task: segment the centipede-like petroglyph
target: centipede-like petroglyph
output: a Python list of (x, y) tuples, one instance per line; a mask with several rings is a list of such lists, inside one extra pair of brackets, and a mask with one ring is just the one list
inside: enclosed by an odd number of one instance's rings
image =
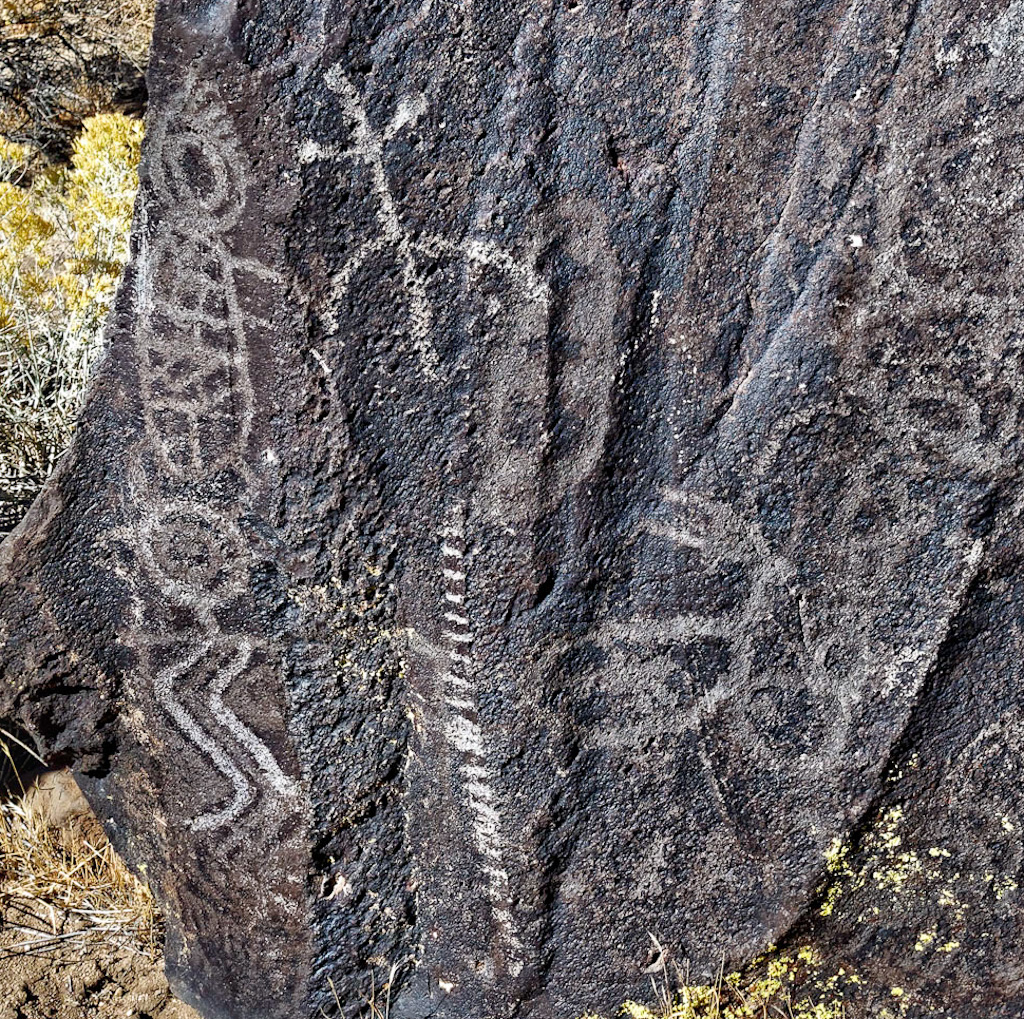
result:
[[(388, 176), (385, 147), (394, 137), (429, 114), (424, 96), (404, 97), (398, 102), (389, 124), (375, 128), (356, 88), (337, 64), (324, 76), (351, 135), (343, 145), (326, 144), (310, 139), (299, 146), (299, 164), (327, 161), (341, 163), (340, 174), (355, 160), (368, 174), (376, 229), (372, 236), (353, 247), (332, 280), (332, 295), (321, 316), (330, 331), (338, 331), (336, 310), (349, 293), (359, 272), (377, 255), (396, 261), (400, 286), (407, 304), (409, 340), (423, 374), (432, 381), (444, 380), (446, 371), (434, 342), (436, 296), (425, 268), (428, 262), (444, 257), (462, 263), (469, 287), (478, 273), (488, 269), (501, 275), (531, 315), (546, 315), (549, 298), (548, 284), (532, 266), (489, 239), (473, 235), (453, 239), (407, 226)], [(456, 757), (455, 774), (468, 817), (471, 844), (479, 858), (486, 895), (510, 973), (517, 976), (523, 969), (524, 950), (512, 911), (499, 797), (488, 759), (487, 743), (477, 707), (477, 668), (473, 654), (474, 636), (466, 602), (467, 554), (461, 507), (442, 530), (441, 566), (444, 596), (437, 646), (429, 639), (426, 668), (436, 672), (437, 684), (426, 684), (438, 692), (444, 739)]]
[(441, 688), (446, 714), (444, 725), (445, 738), (458, 757), (458, 776), (470, 817), (473, 844), (482, 860), (481, 868), (486, 880), (485, 886), (494, 922), (500, 933), (510, 974), (517, 976), (523, 967), (523, 948), (511, 910), (511, 893), (501, 826), (500, 806), (488, 760), (486, 738), (480, 723), (476, 695), (476, 666), (473, 654), (473, 632), (466, 599), (468, 562), (464, 524), (460, 513), (455, 513), (442, 532), (441, 557), (444, 597), (440, 638), (447, 663), (443, 666)]
[(232, 690), (265, 680), (278, 669), (279, 652), (226, 618), (251, 618), (248, 575), (252, 557), (236, 513), (205, 493), (216, 492), (219, 473), (230, 467), (237, 489), (228, 505), (243, 504), (255, 480), (247, 458), (257, 404), (250, 366), (250, 334), (270, 324), (245, 306), (248, 294), (276, 285), (276, 275), (257, 261), (232, 253), (229, 232), (242, 218), (248, 197), (244, 157), (219, 96), (194, 82), (181, 90), (180, 105), (152, 126), (149, 134), (152, 199), (142, 210), (158, 209), (156, 230), (143, 221), (135, 293), (138, 312), (137, 342), (147, 451), (153, 462), (151, 473), (136, 475), (134, 498), (145, 510), (135, 526), (121, 532), (150, 587), (133, 589), (135, 626), (127, 641), (137, 652), (157, 704), (184, 739), (212, 765), (231, 790), (226, 800), (187, 823), (195, 833), (214, 833), (239, 820), (260, 798), (297, 803), (298, 787), (271, 750), (231, 706)]

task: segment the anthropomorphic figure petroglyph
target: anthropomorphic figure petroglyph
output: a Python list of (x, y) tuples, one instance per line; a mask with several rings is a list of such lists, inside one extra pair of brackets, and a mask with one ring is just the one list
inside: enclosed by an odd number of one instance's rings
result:
[[(761, 5), (725, 0), (670, 5), (405, 1), (390, 5), (168, 1), (157, 20), (148, 131), (131, 259), (75, 446), (0, 558), (0, 703), (55, 761), (71, 763), (120, 851), (148, 876), (167, 915), (170, 980), (209, 1019), (289, 1019), (358, 1010), (388, 972), (394, 1019), (504, 1019), (609, 1013), (648, 994), (652, 966), (707, 980), (777, 949), (842, 965), (848, 1014), (891, 1012), (897, 985), (907, 1014), (1021, 1015), (1019, 704), (1024, 380), (1018, 315), (1024, 179), (1018, 172), (1022, 4), (1005, 0), (982, 12), (948, 0)], [(900, 839), (897, 879), (882, 855)], [(805, 974), (819, 992), (836, 973)]]

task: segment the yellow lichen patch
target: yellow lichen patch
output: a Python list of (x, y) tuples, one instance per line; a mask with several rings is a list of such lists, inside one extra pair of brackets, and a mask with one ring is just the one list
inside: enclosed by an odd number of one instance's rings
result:
[[(1019, 888), (1013, 878), (960, 872), (952, 852), (941, 845), (908, 845), (901, 828), (905, 818), (903, 807), (895, 806), (882, 811), (855, 846), (836, 838), (824, 853), (827, 878), (819, 889), (819, 914), (833, 923), (873, 924), (881, 922), (898, 930), (902, 917), (907, 948), (935, 960), (961, 949), (970, 902), (981, 893), (992, 895), (998, 900)], [(813, 947), (807, 945), (781, 952), (773, 946), (743, 971), (723, 975), (715, 984), (691, 985), (682, 980), (672, 994), (660, 993), (657, 1007), (628, 1001), (618, 1015), (631, 1019), (767, 1019), (841, 1019), (845, 1014), (846, 1000), (869, 989), (864, 979), (846, 966), (826, 967)], [(877, 1019), (900, 1019), (923, 1007), (932, 1014), (908, 983), (874, 988), (874, 999), (888, 1000), (888, 1005), (873, 1013)], [(905, 926), (906, 918), (922, 911), (934, 923), (920, 932)], [(990, 937), (982, 931), (974, 937)]]
[[(760, 1019), (773, 1014), (788, 1019), (843, 1019), (845, 1012), (843, 993), (846, 986), (859, 982), (855, 975), (846, 969), (840, 969), (825, 978), (818, 954), (809, 946), (801, 946), (795, 952), (775, 954), (774, 949), (766, 956), (754, 961), (748, 970), (723, 974), (714, 984), (689, 984), (684, 981), (673, 991), (663, 987), (657, 995), (661, 1003), (653, 1006), (628, 1000), (617, 1014), (628, 1019)], [(600, 1019), (597, 1015), (590, 1014), (580, 1019)]]
[[(921, 852), (904, 846), (900, 828), (904, 815), (903, 808), (896, 806), (885, 810), (863, 838), (856, 865), (852, 862), (849, 847), (836, 840), (824, 854), (829, 880), (819, 891), (823, 901), (818, 913), (826, 918), (834, 914), (844, 895), (870, 886), (894, 896), (926, 896), (940, 906), (953, 909), (959, 921), (966, 907), (957, 897), (953, 887), (961, 875), (957, 873), (950, 875), (944, 870), (945, 862), (952, 858), (949, 850), (935, 845)], [(883, 909), (873, 903), (858, 919), (879, 916)], [(931, 937), (918, 938), (919, 951), (932, 944), (936, 933), (931, 932)]]
[[(819, 890), (819, 914), (831, 924), (882, 925), (895, 936), (900, 931), (908, 952), (908, 977), (927, 959), (938, 960), (961, 950), (969, 936), (979, 941), (990, 936), (988, 932), (973, 931), (969, 918), (970, 907), (986, 899), (998, 901), (1018, 890), (1014, 876), (964, 870), (960, 856), (946, 847), (925, 842), (912, 845), (901, 829), (905, 812), (898, 806), (883, 811), (854, 847), (835, 841), (824, 854), (827, 879)], [(878, 990), (891, 1001), (876, 1015), (895, 1019), (928, 1006), (908, 979), (908, 983)], [(928, 919), (920, 929), (910, 925), (913, 917)], [(830, 990), (827, 980), (819, 989)]]
[(1016, 881), (1008, 877), (999, 878), (989, 875), (992, 884), (992, 888), (997, 900), (1002, 900), (1008, 893), (1018, 890), (1019, 886)]
[(882, 890), (891, 890), (900, 894), (904, 889), (908, 880), (914, 876), (922, 872), (922, 864), (917, 854), (913, 852), (895, 854), (887, 868), (873, 871), (872, 876), (878, 888)]
[(902, 845), (902, 839), (898, 831), (899, 826), (903, 819), (904, 813), (902, 806), (894, 806), (883, 813), (878, 823), (870, 834), (869, 839), (873, 840), (883, 852), (893, 853)]
[(822, 917), (831, 916), (845, 891), (861, 889), (870, 880), (879, 889), (901, 894), (909, 881), (924, 871), (923, 863), (917, 852), (903, 850), (901, 836), (898, 830), (904, 815), (902, 807), (896, 806), (886, 810), (865, 837), (863, 848), (868, 851), (869, 865), (856, 870), (851, 866), (849, 845), (836, 838), (825, 852), (826, 870), (830, 878), (821, 890), (822, 902), (819, 912)]
[(820, 916), (827, 917), (831, 915), (844, 889), (843, 879), (853, 877), (853, 872), (848, 863), (849, 847), (843, 840), (835, 838), (825, 853), (826, 867), (830, 879), (823, 892), (823, 900), (820, 910)]

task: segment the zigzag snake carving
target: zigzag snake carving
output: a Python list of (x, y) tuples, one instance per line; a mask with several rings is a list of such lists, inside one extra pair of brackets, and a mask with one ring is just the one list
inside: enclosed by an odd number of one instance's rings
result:
[[(151, 127), (149, 140), (152, 183), (161, 217), (153, 230), (143, 225), (136, 292), (139, 322), (137, 340), (148, 455), (156, 462), (152, 475), (136, 481), (135, 498), (146, 514), (125, 536), (146, 579), (164, 602), (134, 593), (136, 625), (128, 641), (139, 652), (158, 704), (183, 738), (212, 764), (231, 789), (227, 801), (193, 818), (187, 826), (197, 833), (215, 833), (251, 810), (261, 791), (272, 797), (294, 800), (299, 790), (265, 742), (234, 711), (228, 701), (237, 684), (272, 683), (277, 675), (277, 652), (242, 627), (252, 612), (248, 596), (249, 547), (236, 519), (255, 478), (247, 462), (256, 402), (249, 364), (250, 333), (269, 324), (245, 305), (253, 290), (274, 286), (274, 274), (260, 263), (231, 252), (229, 231), (241, 220), (247, 196), (243, 157), (219, 98), (206, 88), (183, 88), (181, 107)], [(219, 495), (229, 470), (236, 486), (233, 496)], [(209, 224), (197, 240), (196, 223)]]

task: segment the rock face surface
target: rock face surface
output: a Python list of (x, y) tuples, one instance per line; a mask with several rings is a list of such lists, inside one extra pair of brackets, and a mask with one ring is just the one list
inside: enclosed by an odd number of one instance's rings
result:
[(158, 14), (134, 251), (73, 451), (0, 555), (0, 710), (33, 733), (54, 763), (71, 763), (118, 848), (149, 877), (167, 913), (171, 984), (208, 1019), (293, 1019), (360, 1006), (374, 972), (397, 966), (390, 1014), (398, 1019), (569, 1018), (649, 995), (652, 935), (693, 978), (744, 964), (773, 944), (807, 944), (858, 977), (846, 1015), (1018, 1017), (1024, 1010), (1024, 768), (1021, 283), (1024, 278), (1024, 3), (701, 0), (676, 4), (408, 0), (399, 3), (167, 0)]

